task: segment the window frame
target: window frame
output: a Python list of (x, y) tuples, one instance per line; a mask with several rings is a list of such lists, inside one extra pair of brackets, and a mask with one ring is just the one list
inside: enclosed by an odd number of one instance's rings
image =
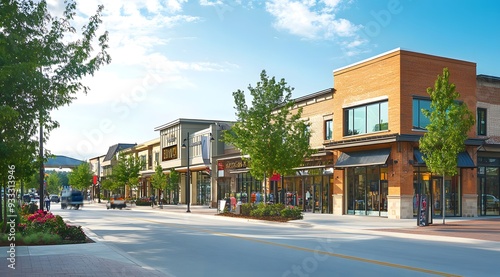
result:
[(333, 138), (333, 119), (328, 119), (324, 121), (324, 140), (332, 140)]
[[(343, 109), (344, 122), (343, 131), (343, 136), (345, 137), (357, 135), (362, 135), (375, 133), (388, 131), (389, 129), (388, 122), (385, 122), (382, 122), (381, 119), (386, 118), (388, 121), (389, 115), (389, 110), (388, 99), (384, 99), (386, 100), (372, 102), (361, 105), (347, 107)], [(368, 126), (368, 123), (373, 122), (373, 120), (368, 120), (369, 115), (370, 117), (369, 108), (375, 107), (373, 106), (377, 106), (378, 119), (378, 123), (374, 126)], [(356, 125), (360, 125), (360, 123), (365, 126), (361, 126), (357, 129)], [(383, 110), (385, 110), (386, 115), (382, 115)], [(382, 109), (383, 105), (386, 108)], [(361, 132), (356, 131), (359, 129)], [(379, 127), (377, 128), (371, 128), (373, 127)], [(382, 127), (385, 125), (385, 128)]]
[[(427, 130), (426, 126), (430, 124), (430, 119), (427, 119), (428, 122), (426, 122), (425, 126), (421, 126), (425, 123), (421, 122), (424, 116), (425, 118), (425, 116), (422, 112), (422, 107), (421, 103), (426, 102), (424, 103), (428, 103), (429, 109), (430, 111), (430, 107), (432, 102), (430, 98), (418, 97), (413, 97), (412, 100), (412, 129), (414, 130), (418, 130), (425, 131)], [(413, 110), (415, 109), (415, 101), (418, 101), (418, 109), (417, 111)], [(414, 116), (416, 116), (415, 112), (417, 112), (417, 118)], [(414, 121), (417, 120), (417, 122)]]

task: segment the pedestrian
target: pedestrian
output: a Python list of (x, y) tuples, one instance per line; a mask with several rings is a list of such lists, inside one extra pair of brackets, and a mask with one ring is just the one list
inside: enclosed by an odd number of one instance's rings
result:
[(50, 209), (50, 200), (48, 196), (46, 195), (44, 199), (46, 210), (49, 211)]
[(155, 196), (153, 195), (151, 195), (150, 199), (151, 203), (151, 207), (154, 208), (154, 206)]

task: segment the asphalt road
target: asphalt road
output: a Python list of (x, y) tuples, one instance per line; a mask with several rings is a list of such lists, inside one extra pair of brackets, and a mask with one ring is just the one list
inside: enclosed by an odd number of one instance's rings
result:
[(145, 209), (106, 210), (103, 206), (86, 206), (81, 210), (61, 210), (54, 204), (52, 211), (75, 224), (84, 226), (101, 238), (103, 242), (126, 253), (143, 264), (173, 276), (323, 276), (498, 276), (497, 262), (500, 257), (500, 249), (497, 244), (489, 245), (487, 241), (481, 242), (462, 242), (450, 240), (422, 239), (413, 239), (411, 234), (397, 237), (380, 233), (324, 228), (310, 228), (306, 225), (262, 222), (191, 213), (167, 212)]

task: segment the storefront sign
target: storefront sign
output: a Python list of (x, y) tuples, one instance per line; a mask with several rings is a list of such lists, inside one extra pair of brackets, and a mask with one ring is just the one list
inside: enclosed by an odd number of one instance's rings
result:
[(177, 145), (173, 145), (175, 146), (166, 147), (162, 149), (162, 161), (173, 160), (171, 159), (176, 159), (178, 158), (177, 153)]
[(172, 135), (173, 136), (168, 137), (166, 140), (166, 142), (170, 144), (171, 143), (176, 142), (177, 138), (176, 137)]
[(231, 169), (246, 168), (247, 166), (247, 165), (246, 161), (240, 160), (236, 161), (230, 161), (226, 162), (225, 167), (227, 169)]

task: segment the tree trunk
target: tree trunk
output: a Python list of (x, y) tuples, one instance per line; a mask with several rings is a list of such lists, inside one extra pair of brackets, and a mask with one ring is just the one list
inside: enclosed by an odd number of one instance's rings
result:
[(445, 190), (446, 192), (445, 185), (445, 174), (443, 173), (442, 194), (442, 222), (444, 226), (445, 222), (446, 206), (445, 199), (446, 201)]

